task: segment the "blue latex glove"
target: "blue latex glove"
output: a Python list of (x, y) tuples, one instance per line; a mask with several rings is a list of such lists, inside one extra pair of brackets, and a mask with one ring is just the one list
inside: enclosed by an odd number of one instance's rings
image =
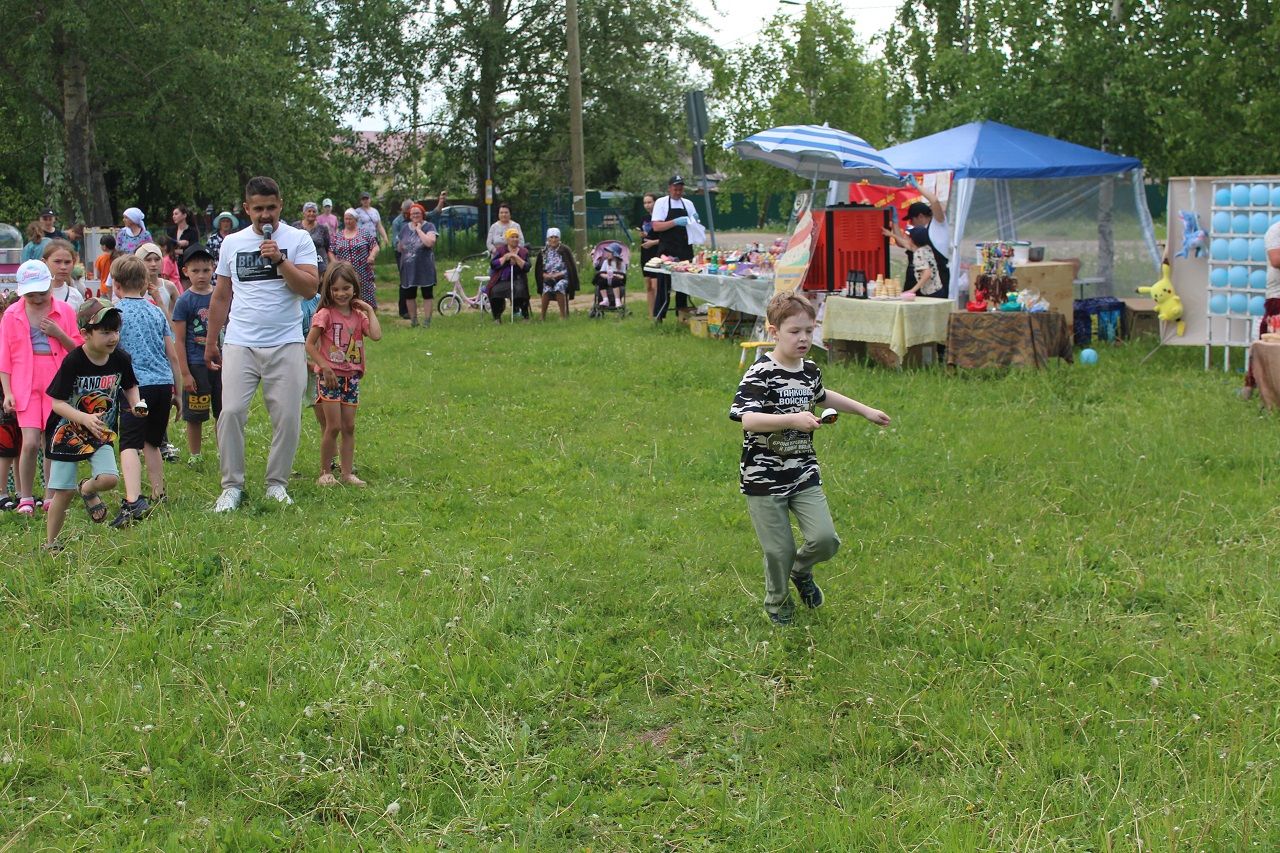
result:
[(677, 226), (683, 227), (687, 227), (689, 223), (689, 216), (681, 216), (673, 220)]

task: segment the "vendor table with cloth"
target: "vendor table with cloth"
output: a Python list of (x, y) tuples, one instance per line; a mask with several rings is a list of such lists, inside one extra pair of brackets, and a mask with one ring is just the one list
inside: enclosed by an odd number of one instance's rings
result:
[(765, 316), (767, 303), (774, 293), (774, 283), (771, 278), (755, 279), (740, 277), (671, 272), (672, 285), (675, 290), (703, 300), (714, 305), (758, 317)]
[(901, 361), (911, 347), (927, 343), (942, 343), (946, 341), (948, 320), (954, 306), (952, 300), (920, 297), (912, 301), (864, 299), (853, 299), (842, 297), (829, 297), (826, 301), (826, 309), (823, 324), (824, 340), (846, 340), (887, 345)]
[(1059, 312), (996, 312), (979, 313), (959, 312), (949, 315), (947, 334), (947, 364), (961, 368), (1006, 367), (1015, 366), (1043, 368), (1051, 358), (1057, 357), (1069, 362), (1073, 359), (1071, 336), (1065, 317)]
[(1260, 394), (1262, 404), (1269, 409), (1280, 409), (1280, 343), (1260, 340), (1250, 344), (1250, 366)]

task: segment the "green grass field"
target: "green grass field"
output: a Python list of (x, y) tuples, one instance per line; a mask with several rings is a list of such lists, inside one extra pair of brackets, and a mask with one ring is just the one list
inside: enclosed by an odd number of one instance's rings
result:
[(818, 572), (828, 604), (781, 631), (763, 616), (761, 560), (736, 482), (740, 431), (725, 415), (738, 378), (736, 347), (628, 317), (497, 327), (471, 312), (418, 331), (397, 326), (370, 348), (356, 462), (369, 490), (315, 487), (317, 431), (308, 419), (291, 509), (263, 503), (260, 482), (269, 430), (259, 406), (250, 424), (250, 497), (238, 515), (213, 517), (216, 467), (168, 466), (170, 505), (132, 531), (93, 528), (75, 505), (63, 557), (41, 555), (42, 532), (10, 513), (0, 520), (7, 556), (0, 574), (0, 850), (74, 849), (969, 850), (1277, 850), (1280, 606), (1275, 575), (1277, 419), (1233, 398), (1238, 377), (1200, 370), (1201, 350), (1165, 349), (1140, 367), (1150, 342), (1103, 351), (1098, 366), (967, 375), (830, 366), (826, 384), (889, 411), (895, 426), (881, 431), (848, 415), (816, 436), (843, 550)]

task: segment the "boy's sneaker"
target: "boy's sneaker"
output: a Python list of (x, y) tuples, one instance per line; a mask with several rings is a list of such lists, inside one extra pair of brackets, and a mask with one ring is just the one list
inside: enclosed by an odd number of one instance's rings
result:
[(180, 453), (177, 447), (171, 443), (165, 442), (161, 447), (161, 455), (164, 462), (174, 462), (178, 461), (180, 457)]
[(202, 454), (190, 454), (187, 459), (188, 466), (192, 467), (196, 467), (202, 464), (203, 460)]
[(117, 515), (110, 523), (111, 528), (120, 528), (129, 526), (145, 517), (150, 512), (150, 505), (146, 499), (140, 496), (136, 501), (131, 502), (122, 499), (120, 509)]
[(792, 611), (781, 611), (779, 612), (769, 612), (768, 615), (771, 622), (775, 625), (781, 627), (791, 626), (793, 619)]
[(279, 485), (272, 485), (267, 487), (265, 493), (265, 497), (276, 501), (281, 504), (288, 506), (294, 503), (284, 487)]
[(16, 509), (18, 502), (14, 497), (8, 494), (0, 496), (0, 511), (10, 511)]
[(231, 512), (239, 508), (243, 497), (243, 491), (238, 488), (231, 487), (223, 490), (216, 502), (213, 508), (214, 513), (224, 513)]
[(800, 599), (807, 608), (814, 609), (820, 607), (824, 601), (823, 593), (814, 580), (812, 574), (805, 578), (792, 577), (792, 581), (798, 590)]

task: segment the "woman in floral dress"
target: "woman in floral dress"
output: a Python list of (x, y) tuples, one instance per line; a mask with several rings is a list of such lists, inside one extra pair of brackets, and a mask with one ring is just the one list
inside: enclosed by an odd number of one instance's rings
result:
[(376, 236), (361, 230), (354, 210), (349, 208), (344, 212), (342, 229), (331, 237), (329, 254), (330, 262), (344, 261), (353, 265), (360, 280), (360, 299), (377, 309), (374, 270), (374, 264), (379, 248)]

